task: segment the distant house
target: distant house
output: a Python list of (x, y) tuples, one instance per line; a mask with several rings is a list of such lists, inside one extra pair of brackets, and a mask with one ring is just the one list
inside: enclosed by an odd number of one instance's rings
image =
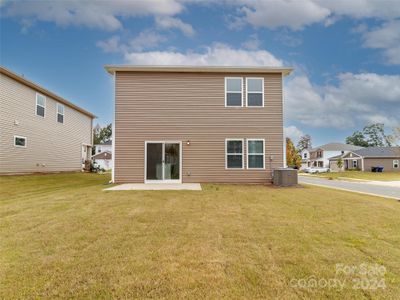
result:
[(0, 174), (44, 172), (79, 171), (90, 158), (92, 143), (92, 122), (94, 115), (63, 98), (7, 69), (0, 67)]
[(92, 157), (93, 162), (98, 165), (101, 169), (109, 170), (112, 169), (113, 165), (112, 156), (112, 152), (108, 151), (104, 151), (93, 156)]
[(400, 171), (400, 147), (369, 147), (353, 151), (348, 152), (348, 153), (336, 156), (329, 159), (330, 165), (331, 170), (336, 171), (340, 170), (337, 165), (337, 161), (341, 158), (343, 162), (342, 170), (352, 170), (371, 171), (372, 167), (383, 167), (383, 171)]
[(110, 140), (103, 143), (96, 144), (94, 145), (95, 149), (95, 154), (98, 154), (104, 152), (108, 152), (112, 153), (112, 141)]
[(347, 144), (339, 143), (327, 143), (329, 144), (322, 145), (318, 147), (310, 149), (306, 149), (301, 152), (302, 158), (302, 167), (322, 167), (329, 168), (329, 158), (348, 153), (349, 151), (353, 151), (361, 149), (362, 147)]

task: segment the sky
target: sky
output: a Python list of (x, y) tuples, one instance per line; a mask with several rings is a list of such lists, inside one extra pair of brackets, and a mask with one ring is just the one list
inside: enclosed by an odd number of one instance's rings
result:
[(105, 124), (113, 121), (113, 78), (103, 70), (105, 64), (173, 65), (289, 66), (296, 70), (284, 80), (285, 133), (296, 142), (301, 135), (310, 133), (314, 146), (332, 142), (344, 142), (345, 137), (371, 123), (384, 123), (388, 134), (393, 126), (400, 126), (400, 0), (231, 0), (201, 0), (65, 1), (16, 1), (0, 0), (0, 64), (18, 73), (97, 115), (96, 123)]

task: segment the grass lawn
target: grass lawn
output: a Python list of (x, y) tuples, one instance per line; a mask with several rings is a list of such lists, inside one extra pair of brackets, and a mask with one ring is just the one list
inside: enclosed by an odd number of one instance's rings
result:
[[(281, 298), (396, 299), (400, 296), (400, 203), (396, 201), (315, 187), (281, 188), (232, 185), (203, 185), (203, 191), (131, 191), (103, 192), (110, 175), (82, 174), (61, 174), (57, 175), (43, 175), (0, 177), (0, 299), (41, 298), (126, 298), (227, 298)], [(366, 283), (374, 284), (373, 279), (385, 279), (386, 288), (374, 290), (353, 289), (353, 281), (361, 278), (359, 273), (336, 275), (335, 264), (358, 266), (363, 263), (383, 265), (387, 270), (383, 277), (374, 277)], [(301, 278), (338, 279), (345, 283), (344, 288), (307, 288), (295, 286)]]
[(353, 171), (346, 171), (342, 172), (333, 172), (316, 174), (311, 176), (325, 177), (327, 178), (338, 179), (338, 177), (354, 179), (368, 180), (381, 181), (396, 181), (396, 180), (400, 181), (400, 172), (389, 172), (375, 173), (371, 172)]

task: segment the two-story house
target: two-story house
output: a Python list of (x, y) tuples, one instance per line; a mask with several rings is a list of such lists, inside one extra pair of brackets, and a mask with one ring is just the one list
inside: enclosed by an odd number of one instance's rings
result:
[(0, 174), (10, 174), (42, 172), (80, 171), (85, 161), (90, 160), (92, 143), (92, 121), (95, 116), (91, 113), (81, 108), (48, 90), (5, 68), (0, 67)]
[(94, 145), (96, 155), (97, 154), (104, 152), (108, 152), (112, 153), (112, 140), (111, 140), (97, 144)]
[(361, 149), (362, 147), (347, 144), (339, 143), (330, 143), (314, 148), (308, 149), (309, 155), (308, 161), (306, 161), (307, 165), (311, 167), (322, 167), (329, 168), (329, 158), (348, 153), (349, 151), (353, 151)]
[(106, 66), (106, 70), (115, 77), (115, 115), (113, 135), (113, 181), (117, 183), (183, 182), (270, 183), (273, 169), (284, 166), (283, 101), (283, 77), (291, 72), (291, 68), (183, 66)]

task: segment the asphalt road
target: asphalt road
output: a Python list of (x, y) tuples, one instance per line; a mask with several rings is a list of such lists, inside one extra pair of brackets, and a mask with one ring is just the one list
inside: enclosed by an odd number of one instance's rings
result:
[(370, 184), (363, 182), (353, 182), (341, 180), (329, 180), (324, 178), (320, 178), (304, 176), (299, 176), (299, 184), (308, 184), (322, 186), (336, 189), (347, 190), (362, 193), (375, 195), (385, 197), (392, 198), (400, 200), (400, 188), (398, 187), (385, 186), (383, 185)]

